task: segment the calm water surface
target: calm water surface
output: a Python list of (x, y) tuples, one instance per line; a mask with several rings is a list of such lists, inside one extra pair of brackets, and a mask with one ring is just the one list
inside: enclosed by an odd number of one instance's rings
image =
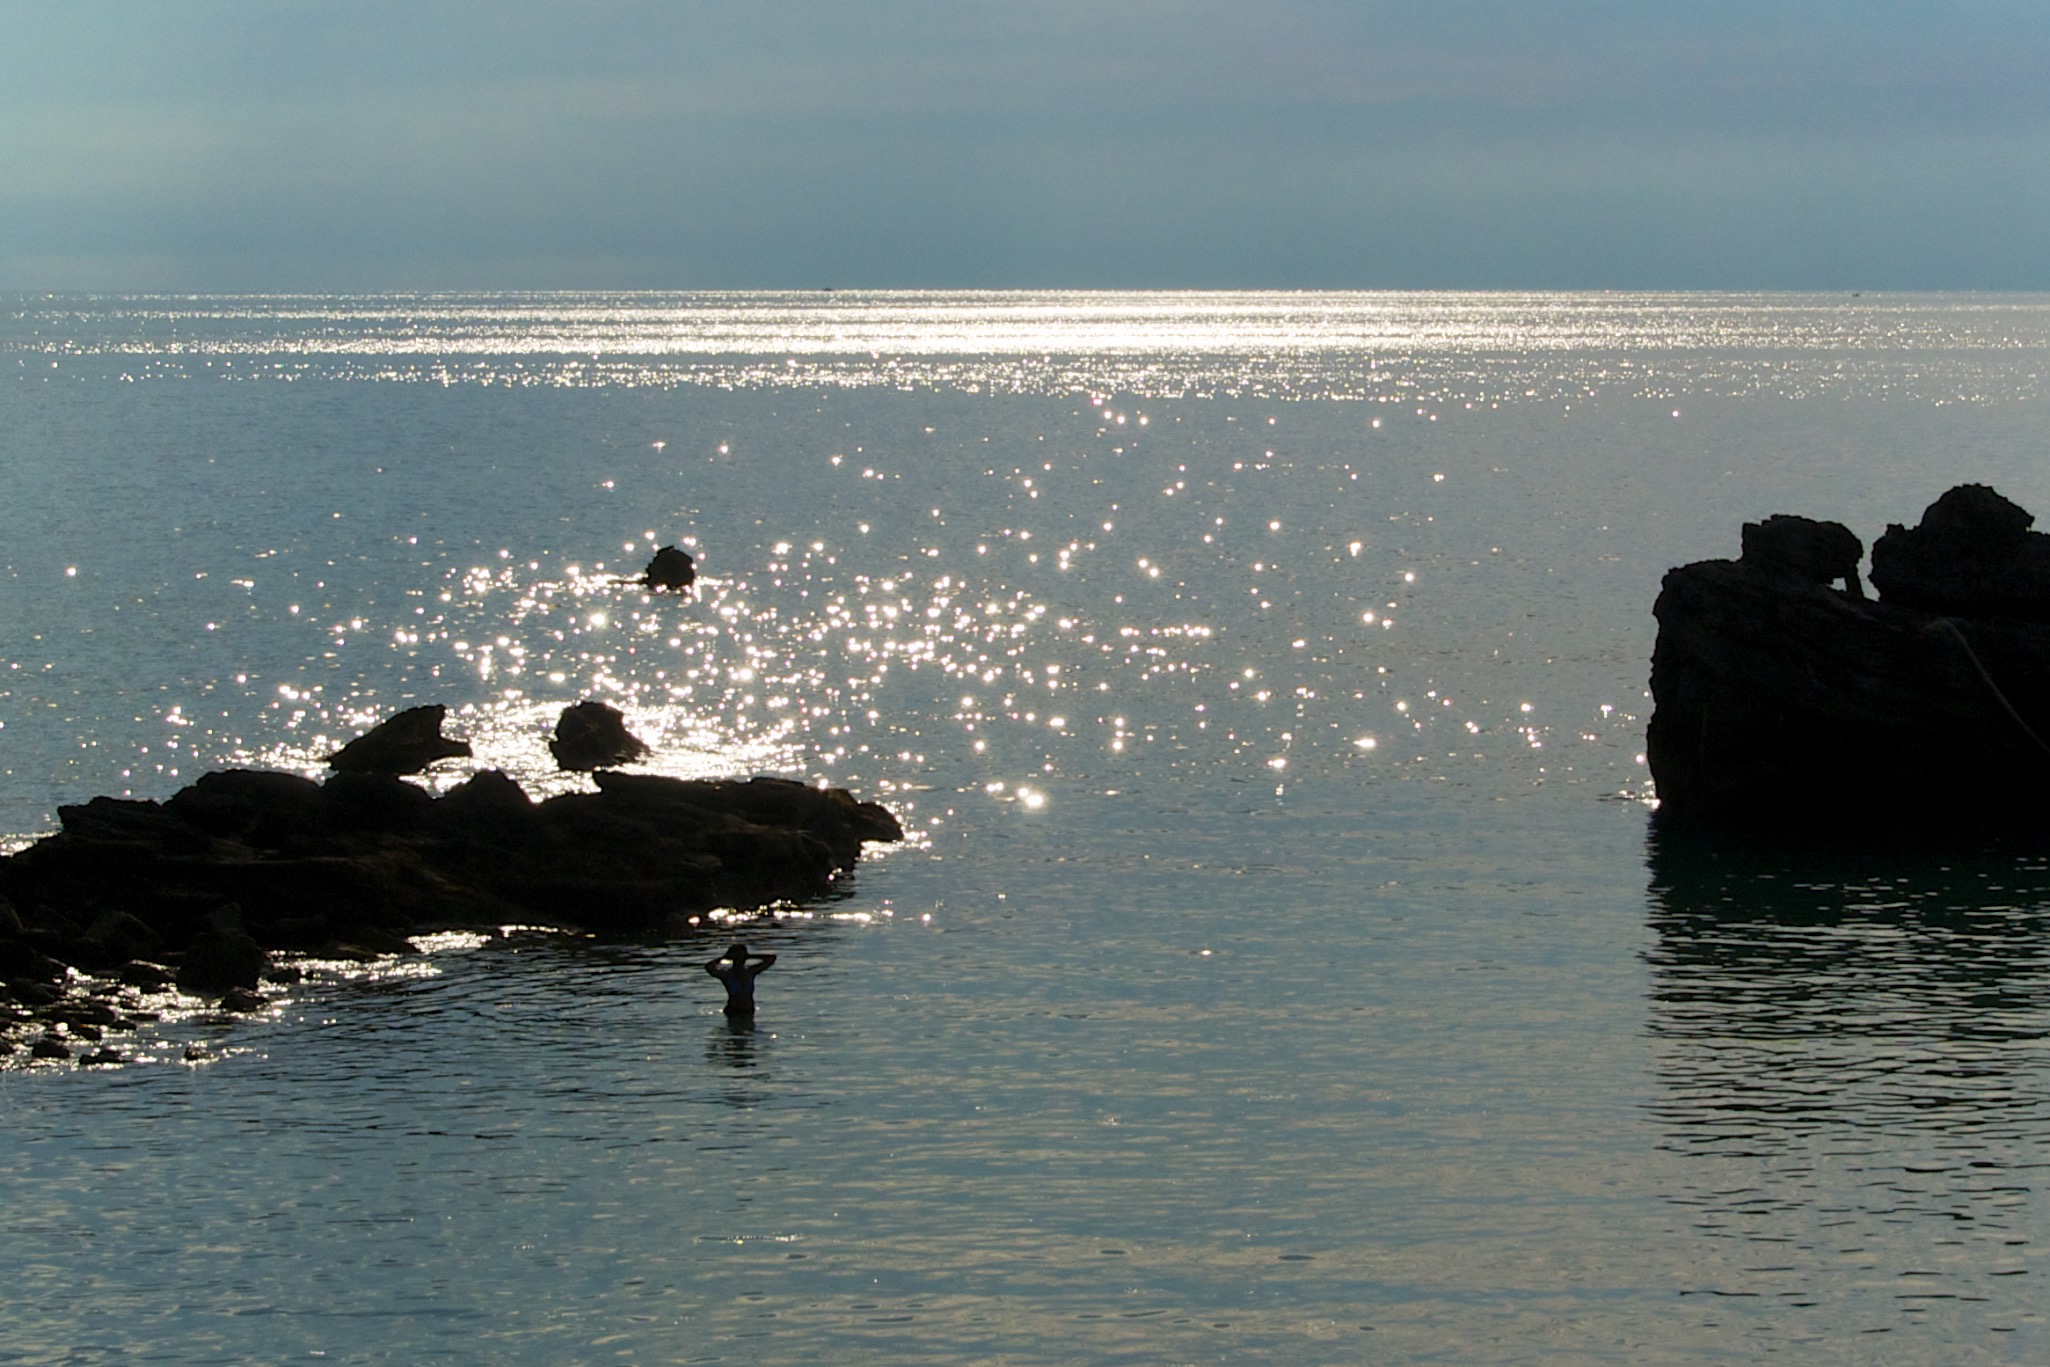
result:
[[(379, 712), (439, 700), (487, 766), (555, 791), (542, 740), (563, 704), (590, 695), (621, 705), (664, 773), (776, 772), (843, 784), (895, 806), (916, 838), (863, 866), (840, 898), (745, 930), (779, 954), (754, 1031), (731, 1029), (699, 964), (734, 933), (614, 943), (524, 933), (440, 939), (407, 961), (327, 967), (251, 1023), (172, 1013), (117, 1069), (0, 1071), (0, 1362), (1349, 1362), (2044, 1361), (2050, 1147), (2050, 850), (1735, 852), (1653, 839), (1642, 750), (1651, 599), (1670, 564), (1735, 551), (1739, 523), (1779, 510), (1845, 519), (1867, 542), (1959, 480), (1983, 480), (2050, 516), (2050, 299), (2031, 296), (847, 295), (12, 298), (0, 314), (0, 829), (17, 843), (51, 827), (54, 806), (104, 792), (156, 797), (227, 763), (305, 768)], [(699, 596), (655, 601), (616, 580), (679, 538), (701, 557)]]

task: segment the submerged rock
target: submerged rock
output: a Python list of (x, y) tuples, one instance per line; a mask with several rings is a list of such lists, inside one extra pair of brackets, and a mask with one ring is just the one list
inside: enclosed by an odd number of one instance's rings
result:
[(587, 771), (640, 761), (649, 755), (650, 747), (627, 731), (624, 716), (616, 709), (599, 701), (583, 700), (565, 709), (559, 718), (548, 748), (562, 770)]
[(338, 771), (398, 775), (420, 772), (439, 759), (471, 756), (472, 750), (466, 742), (452, 740), (440, 735), (447, 707), (433, 703), (401, 711), (327, 757), (327, 764)]
[(1855, 593), (1856, 538), (1839, 524), (1776, 518), (1748, 529), (1743, 559), (1701, 561), (1667, 573), (1654, 610), (1660, 626), (1650, 676), (1655, 709), (1646, 736), (1661, 825), (1912, 830), (1967, 827), (2050, 828), (2050, 615), (2030, 612), (2036, 542), (2029, 515), (1989, 489), (1966, 485), (1937, 500), (1914, 533), (1892, 527), (1874, 551), (1875, 602)]

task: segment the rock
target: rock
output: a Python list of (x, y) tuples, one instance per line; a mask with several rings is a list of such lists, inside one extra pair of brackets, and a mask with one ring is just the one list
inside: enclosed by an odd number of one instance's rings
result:
[(835, 859), (851, 865), (863, 842), (892, 843), (903, 840), (903, 831), (893, 814), (878, 804), (857, 802), (845, 789), (823, 789), (785, 779), (758, 776), (742, 784), (679, 780), (663, 776), (601, 772), (593, 776), (603, 794), (625, 810), (671, 815), (686, 811), (737, 816), (759, 828), (797, 828), (828, 846)]
[(80, 1066), (119, 1066), (125, 1061), (119, 1052), (109, 1047), (103, 1047), (86, 1055), (79, 1060)]
[(1951, 489), (1925, 510), (1920, 524), (1912, 530), (1892, 524), (1874, 545), (1871, 578), (1882, 602), (1935, 613), (1968, 617), (2008, 617), (2050, 623), (2050, 536), (2030, 530), (2035, 517), (1985, 485), (1964, 485)]
[(329, 821), (326, 797), (321, 784), (296, 774), (235, 769), (207, 773), (164, 803), (164, 810), (188, 825), (218, 837), (243, 840), (262, 848), (279, 849), (291, 841), (325, 834)]
[(1863, 597), (1857, 569), (1865, 551), (1861, 541), (1844, 525), (1785, 514), (1772, 516), (1759, 523), (1747, 523), (1742, 526), (1740, 563), (1763, 574), (1805, 583), (1826, 584), (1843, 581), (1848, 592)]
[(87, 804), (59, 806), (59, 821), (67, 831), (105, 841), (127, 841), (154, 846), (176, 830), (175, 825), (167, 824), (163, 808), (155, 802), (101, 797), (92, 798)]
[(159, 991), (174, 984), (176, 976), (171, 970), (160, 964), (141, 960), (136, 960), (123, 965), (118, 975), (118, 982), (146, 991)]
[(68, 1059), (72, 1057), (72, 1051), (62, 1040), (52, 1036), (46, 1035), (37, 1039), (31, 1046), (31, 1057), (39, 1059)]
[(227, 990), (220, 1000), (219, 1005), (222, 1010), (237, 1014), (250, 1014), (263, 1010), (267, 1004), (265, 998), (258, 992), (252, 989), (238, 986)]
[[(2010, 615), (1956, 618), (1926, 604), (1962, 598), (1901, 596), (1900, 561), (1874, 551), (1876, 602), (1825, 587), (1821, 573), (1844, 565), (1844, 541), (1824, 524), (1773, 520), (1741, 561), (1702, 561), (1667, 573), (1654, 612), (1660, 625), (1650, 678), (1655, 710), (1647, 731), (1647, 757), (1657, 788), (1661, 826), (1910, 833), (2050, 826), (2050, 628)], [(1917, 585), (1962, 583), (2027, 533), (2028, 515), (1991, 492), (1968, 487), (1940, 499), (1908, 541)]]
[(269, 956), (259, 943), (240, 927), (239, 908), (231, 915), (220, 915), (190, 942), (178, 971), (177, 984), (182, 990), (204, 995), (219, 993), (237, 987), (255, 990), (269, 966)]
[(647, 757), (651, 748), (627, 731), (623, 715), (616, 709), (602, 702), (583, 700), (565, 709), (559, 718), (549, 748), (561, 769), (568, 771), (589, 771), (638, 761)]
[(418, 786), (387, 772), (341, 772), (333, 776), (323, 787), (326, 814), (335, 827), (345, 830), (402, 833), (420, 828), (434, 804), (434, 796)]
[(44, 1015), (49, 1019), (62, 1022), (76, 1030), (111, 1025), (120, 1018), (118, 1011), (103, 1002), (74, 998), (53, 1005)]
[(47, 982), (22, 979), (8, 980), (6, 985), (8, 994), (17, 1001), (32, 1007), (46, 1006), (61, 1000), (61, 994)]
[(445, 823), (493, 826), (504, 826), (517, 833), (530, 829), (533, 823), (535, 805), (518, 783), (500, 770), (484, 770), (448, 791), (435, 804), (437, 818)]
[(160, 934), (138, 918), (124, 911), (108, 909), (101, 912), (87, 928), (80, 942), (86, 948), (95, 966), (108, 967), (124, 964), (131, 960), (147, 958), (162, 949), (163, 940)]
[(384, 957), (414, 955), (419, 952), (410, 939), (401, 934), (382, 931), (370, 926), (358, 926), (350, 932), (352, 937), (349, 941), (333, 943), (323, 951), (323, 956), (357, 962), (367, 962)]
[(657, 591), (672, 589), (686, 593), (694, 583), (697, 576), (693, 557), (679, 547), (663, 547), (657, 551), (644, 570), (641, 581), (645, 587)]
[(439, 759), (470, 756), (473, 752), (467, 743), (451, 740), (440, 735), (447, 708), (441, 704), (433, 704), (403, 710), (329, 756), (326, 762), (337, 771), (396, 775), (420, 772)]
[(20, 941), (0, 940), (0, 979), (52, 982), (62, 978), (65, 973), (64, 966), (31, 945)]

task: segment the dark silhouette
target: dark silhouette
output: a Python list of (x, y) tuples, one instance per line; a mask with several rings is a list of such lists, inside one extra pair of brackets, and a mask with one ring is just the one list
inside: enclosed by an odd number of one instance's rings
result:
[(754, 979), (775, 963), (777, 956), (773, 954), (751, 957), (745, 943), (735, 943), (722, 957), (704, 965), (705, 971), (722, 982), (728, 995), (723, 1011), (730, 1017), (752, 1017), (755, 1010)]
[(1871, 578), (1883, 601), (1924, 611), (1968, 618), (1994, 617), (2050, 622), (2050, 535), (2032, 530), (2034, 516), (1986, 485), (1960, 485), (1948, 491), (1926, 509), (1919, 525), (1912, 529), (1892, 524), (1873, 546)]
[(395, 775), (420, 772), (439, 759), (472, 756), (472, 748), (465, 742), (451, 740), (440, 734), (447, 707), (436, 703), (403, 710), (327, 757), (327, 764), (338, 771)]
[(1865, 550), (1857, 537), (1841, 524), (1780, 513), (1742, 526), (1740, 563), (1763, 574), (1799, 583), (1832, 584), (1840, 580), (1850, 597), (1864, 597), (1857, 570)]
[(626, 731), (623, 714), (603, 702), (583, 700), (565, 709), (559, 718), (549, 748), (562, 770), (589, 771), (644, 760), (650, 752), (648, 745)]
[(693, 557), (679, 547), (663, 547), (657, 551), (643, 572), (641, 583), (651, 590), (673, 589), (687, 594), (697, 577)]
[(1843, 525), (1784, 515), (1744, 526), (1740, 560), (1704, 560), (1669, 571), (1659, 592), (1646, 755), (1658, 791), (1660, 826), (1858, 831), (1878, 828), (1898, 834), (2042, 828), (2050, 769), (2050, 536), (2029, 530), (2033, 516), (1984, 486), (1959, 486), (1928, 507), (1918, 528), (1890, 527), (1872, 551), (1873, 601), (1858, 591), (1859, 539)]

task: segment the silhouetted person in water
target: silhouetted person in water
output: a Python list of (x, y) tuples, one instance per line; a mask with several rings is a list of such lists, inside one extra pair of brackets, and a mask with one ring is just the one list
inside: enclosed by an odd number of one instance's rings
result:
[(681, 593), (688, 593), (697, 576), (693, 557), (679, 547), (663, 547), (657, 551), (644, 571), (641, 581), (644, 586), (654, 591), (673, 589)]
[(705, 971), (723, 983), (729, 996), (723, 1011), (730, 1017), (751, 1017), (755, 1012), (754, 979), (776, 961), (777, 955), (771, 954), (751, 957), (745, 943), (735, 943), (722, 957), (705, 965)]

